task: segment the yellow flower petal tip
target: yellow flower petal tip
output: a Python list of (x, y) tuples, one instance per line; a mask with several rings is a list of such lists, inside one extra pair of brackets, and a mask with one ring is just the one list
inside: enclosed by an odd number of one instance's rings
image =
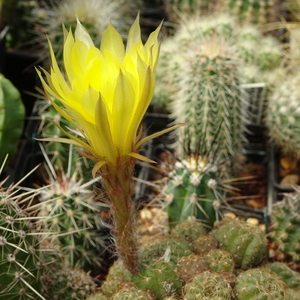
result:
[(64, 57), (64, 72), (58, 65), (51, 47), (52, 66), (49, 73), (44, 71), (45, 78), (38, 72), (46, 94), (59, 100), (63, 106), (55, 106), (61, 115), (74, 124), (80, 136), (68, 133), (69, 140), (64, 138), (64, 142), (79, 145), (83, 148), (85, 153), (96, 162), (106, 161), (116, 165), (120, 156), (129, 155), (133, 157), (132, 153), (137, 153), (138, 149), (141, 144), (137, 139), (138, 129), (152, 98), (155, 86), (155, 73), (159, 52), (158, 36), (161, 25), (150, 35), (146, 43), (142, 44), (138, 15), (129, 32), (126, 47), (123, 42), (121, 36), (113, 26), (109, 25), (103, 35), (100, 47), (96, 47), (87, 31), (78, 19), (75, 33), (65, 31), (65, 39), (63, 51)]

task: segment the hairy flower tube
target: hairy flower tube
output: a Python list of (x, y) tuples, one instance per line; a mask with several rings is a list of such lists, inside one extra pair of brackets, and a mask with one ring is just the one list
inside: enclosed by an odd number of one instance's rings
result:
[[(82, 155), (91, 159), (96, 163), (93, 169), (93, 176), (98, 172), (102, 178), (102, 183), (107, 193), (112, 214), (115, 224), (115, 237), (118, 254), (128, 269), (134, 273), (138, 271), (138, 248), (134, 228), (135, 212), (131, 198), (132, 192), (132, 184), (131, 179), (136, 159), (152, 161), (138, 153), (140, 146), (150, 139), (176, 128), (181, 125), (174, 126), (158, 133), (142, 138), (142, 134), (140, 124), (153, 96), (155, 84), (155, 72), (159, 54), (159, 48), (158, 36), (161, 25), (150, 35), (146, 43), (142, 43), (138, 16), (129, 31), (126, 48), (120, 35), (111, 24), (103, 34), (100, 48), (95, 47), (88, 33), (78, 20), (75, 35), (65, 30), (64, 61), (66, 80), (58, 65), (50, 43), (52, 65), (50, 73), (44, 71), (45, 78), (38, 72), (45, 91), (56, 110), (77, 128), (70, 133), (56, 124), (70, 139), (62, 139), (48, 138), (47, 141), (56, 141), (73, 144), (79, 147)], [(63, 106), (58, 106), (51, 98), (51, 96), (59, 100)]]

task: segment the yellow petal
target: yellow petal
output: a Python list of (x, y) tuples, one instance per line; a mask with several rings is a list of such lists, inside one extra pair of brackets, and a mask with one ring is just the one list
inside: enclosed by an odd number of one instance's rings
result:
[(138, 14), (134, 22), (129, 31), (128, 38), (127, 37), (126, 53), (131, 49), (134, 44), (140, 41), (141, 41), (141, 33), (139, 21), (139, 14)]
[(77, 39), (81, 41), (87, 45), (88, 47), (93, 46), (94, 46), (94, 44), (89, 34), (86, 29), (82, 26), (78, 18), (77, 19), (77, 25), (75, 31), (75, 39)]
[(107, 51), (116, 56), (121, 60), (123, 60), (124, 55), (125, 51), (123, 42), (122, 38), (115, 28), (110, 24), (105, 31), (102, 36), (100, 49), (102, 52)]

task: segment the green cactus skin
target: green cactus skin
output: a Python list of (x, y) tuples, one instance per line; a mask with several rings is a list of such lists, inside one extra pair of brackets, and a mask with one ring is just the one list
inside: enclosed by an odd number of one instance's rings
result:
[(223, 249), (229, 252), (233, 257), (237, 268), (246, 269), (259, 265), (267, 255), (267, 240), (265, 236), (257, 226), (253, 225), (241, 220), (233, 220), (226, 222), (213, 232), (213, 234), (218, 241), (220, 249)]
[(101, 266), (101, 257), (100, 253), (104, 250), (104, 243), (99, 234), (100, 229), (102, 224), (99, 215), (99, 206), (95, 203), (93, 191), (89, 188), (96, 180), (92, 180), (83, 184), (83, 179), (79, 176), (80, 172), (77, 170), (70, 176), (63, 172), (55, 178), (50, 179), (49, 185), (41, 189), (39, 196), (40, 202), (27, 208), (28, 210), (37, 213), (41, 219), (37, 222), (38, 226), (55, 234), (52, 243), (56, 244), (62, 250), (66, 264), (72, 267), (83, 268), (87, 271), (91, 271), (97, 266)]
[(158, 300), (162, 299), (164, 297), (179, 293), (182, 287), (182, 284), (178, 275), (175, 270), (176, 265), (170, 261), (167, 262), (163, 261), (156, 261), (151, 264), (143, 267), (140, 273), (133, 275), (133, 280), (140, 288), (148, 290), (156, 296)]
[(102, 284), (101, 289), (102, 293), (108, 298), (110, 298), (116, 293), (120, 286), (121, 285), (127, 282), (124, 276), (120, 275), (115, 275), (117, 276), (113, 276), (108, 279)]
[(75, 269), (67, 267), (61, 268), (63, 269), (53, 271), (49, 274), (43, 276), (42, 280), (44, 287), (44, 294), (47, 299), (59, 300), (80, 299), (84, 299), (96, 291), (96, 285), (90, 276), (81, 269)]
[(287, 298), (285, 290), (287, 288), (283, 281), (275, 274), (267, 269), (263, 268), (255, 268), (242, 272), (238, 277), (237, 275), (236, 284), (234, 289), (235, 295), (237, 300), (247, 300), (270, 299), (287, 300), (292, 298)]
[(183, 257), (178, 261), (177, 268), (177, 273), (182, 281), (184, 282), (188, 282), (192, 280), (194, 276), (208, 270), (209, 268), (207, 263), (204, 258), (196, 254), (194, 254), (187, 256)]
[[(44, 299), (41, 294), (42, 284), (40, 279), (46, 267), (50, 267), (53, 263), (50, 257), (50, 249), (46, 250), (41, 245), (44, 239), (42, 232), (36, 231), (33, 220), (22, 210), (16, 202), (10, 198), (10, 192), (1, 189), (0, 210), (0, 264), (1, 268), (0, 277), (0, 299), (4, 299), (17, 300), (22, 299), (26, 300), (31, 299)], [(52, 258), (57, 260), (57, 256)]]
[(298, 84), (300, 76), (298, 75), (287, 76), (283, 82), (274, 89), (273, 93), (269, 96), (267, 109), (266, 124), (269, 136), (280, 149), (285, 153), (296, 157), (300, 155), (300, 137), (299, 132), (300, 112), (299, 103), (300, 105), (300, 89)]
[(193, 251), (197, 254), (204, 256), (212, 250), (218, 248), (218, 242), (216, 238), (214, 236), (210, 235), (205, 235), (199, 237), (192, 243)]
[(228, 252), (224, 250), (220, 249), (213, 249), (207, 254), (206, 254), (204, 258), (207, 263), (210, 270), (218, 273), (225, 272), (233, 272), (235, 267), (235, 263), (233, 258), (231, 254)]
[(158, 259), (161, 259), (166, 256), (170, 256), (171, 261), (176, 264), (178, 258), (189, 255), (193, 253), (192, 248), (187, 241), (183, 238), (162, 237), (156, 239), (148, 245), (144, 246), (141, 250), (140, 256), (141, 258), (141, 262), (146, 265), (149, 264)]
[(278, 202), (274, 204), (271, 216), (271, 231), (269, 236), (272, 241), (277, 245), (279, 250), (286, 253), (292, 257), (294, 261), (300, 261), (300, 241), (299, 243), (300, 230), (299, 226), (300, 222), (300, 217), (299, 213), (300, 205), (300, 195), (297, 187), (297, 191), (293, 193), (285, 194), (283, 200)]
[(231, 300), (233, 293), (232, 289), (228, 283), (219, 275), (209, 271), (205, 272), (195, 276), (193, 280), (185, 286), (184, 291), (184, 300), (196, 300), (200, 299), (211, 300), (218, 299), (227, 300)]
[(122, 261), (120, 260), (118, 260), (114, 262), (114, 263), (110, 268), (108, 273), (106, 279), (109, 280), (114, 277), (117, 276), (121, 276), (127, 281), (131, 281), (132, 276), (131, 272), (128, 271), (125, 267)]
[(245, 22), (259, 24), (263, 24), (276, 21), (276, 14), (278, 14), (276, 3), (276, 0), (226, 0), (224, 1), (220, 1), (220, 5), (219, 9), (224, 12), (225, 11), (229, 12), (238, 18), (240, 21)]
[(205, 235), (207, 231), (205, 227), (199, 222), (195, 220), (187, 220), (180, 223), (173, 228), (171, 232), (171, 237), (174, 238), (182, 238), (184, 237), (188, 243), (191, 243), (199, 237)]
[(166, 201), (166, 209), (169, 219), (169, 223), (171, 227), (191, 217), (194, 217), (209, 226), (213, 226), (214, 222), (220, 218), (221, 212), (221, 204), (225, 202), (221, 191), (222, 183), (218, 176), (219, 170), (217, 166), (209, 163), (201, 157), (193, 156), (192, 157), (185, 159), (180, 162), (176, 162), (173, 171), (169, 173), (169, 181), (164, 192), (167, 194)]
[(25, 114), (25, 108), (21, 99), (20, 94), (16, 87), (6, 78), (0, 73), (0, 138), (0, 163), (2, 164), (6, 155), (9, 154), (9, 159), (14, 156), (17, 150), (17, 145), (23, 131), (24, 120)]
[(112, 300), (153, 300), (153, 298), (147, 291), (132, 287), (133, 288), (123, 288), (118, 291), (111, 299)]
[(269, 268), (281, 278), (287, 286), (288, 286), (292, 289), (300, 291), (300, 274), (290, 269), (288, 265), (284, 263), (280, 262), (274, 262), (267, 264), (266, 267)]

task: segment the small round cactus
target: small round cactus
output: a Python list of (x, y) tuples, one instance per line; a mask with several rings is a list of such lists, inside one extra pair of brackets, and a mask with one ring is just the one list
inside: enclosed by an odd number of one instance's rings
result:
[(300, 291), (300, 274), (297, 272), (292, 270), (287, 264), (280, 262), (274, 262), (267, 264), (266, 267), (269, 268), (281, 278), (287, 286), (288, 286), (292, 289)]
[(213, 234), (218, 241), (220, 249), (223, 249), (229, 252), (233, 257), (235, 262), (236, 268), (247, 269), (259, 265), (263, 261), (267, 254), (267, 240), (264, 233), (255, 225), (253, 225), (241, 220), (232, 220), (226, 222), (214, 231)]
[(208, 270), (209, 268), (207, 263), (205, 259), (202, 257), (196, 254), (191, 254), (191, 255), (183, 257), (180, 259), (177, 265), (177, 272), (180, 278), (183, 282), (188, 282), (192, 280), (194, 276)]
[(236, 284), (234, 289), (235, 295), (237, 300), (254, 299), (270, 299), (287, 300), (286, 293), (286, 286), (282, 280), (274, 273), (264, 268), (255, 268), (242, 272), (238, 277), (237, 275)]
[(219, 248), (218, 247), (218, 241), (214, 236), (210, 235), (202, 235), (204, 236), (200, 236), (192, 243), (193, 251), (198, 254), (203, 256), (210, 252), (211, 250)]
[(118, 291), (111, 299), (112, 300), (152, 300), (153, 298), (147, 291), (133, 287), (129, 288), (123, 288)]
[(218, 273), (225, 272), (233, 272), (235, 267), (235, 263), (233, 258), (231, 254), (228, 252), (224, 250), (220, 249), (213, 249), (207, 254), (206, 254), (204, 258), (207, 263), (210, 270)]
[(182, 284), (178, 275), (175, 270), (176, 265), (170, 261), (168, 262), (158, 260), (149, 265), (143, 267), (140, 273), (133, 275), (133, 280), (139, 287), (143, 289), (147, 289), (156, 296), (158, 300), (160, 300), (164, 297), (179, 293), (182, 287)]
[(195, 220), (191, 220), (189, 219), (187, 220), (182, 222), (177, 225), (172, 229), (171, 233), (171, 237), (176, 238), (185, 238), (187, 242), (191, 243), (195, 240), (201, 236), (205, 235), (207, 231), (203, 224)]
[(219, 275), (210, 271), (207, 271), (195, 276), (193, 280), (185, 286), (184, 291), (184, 300), (195, 300), (202, 299), (211, 300), (218, 299), (227, 300), (231, 300), (233, 293), (232, 289), (228, 283)]
[(299, 213), (300, 205), (300, 193), (297, 187), (297, 191), (293, 193), (285, 194), (283, 200), (278, 202), (274, 204), (271, 216), (271, 226), (270, 239), (274, 241), (275, 244), (278, 248), (278, 250), (291, 256), (294, 261), (300, 261), (300, 244), (299, 240), (300, 234), (300, 217)]
[(90, 276), (81, 269), (70, 268), (66, 266), (59, 270), (53, 270), (47, 274), (43, 275), (42, 281), (44, 285), (44, 296), (48, 299), (59, 300), (80, 299), (84, 299), (96, 291), (96, 285)]

